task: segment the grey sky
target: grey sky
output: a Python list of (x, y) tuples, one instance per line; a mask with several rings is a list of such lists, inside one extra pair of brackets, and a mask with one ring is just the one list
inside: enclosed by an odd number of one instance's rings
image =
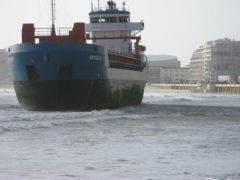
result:
[[(146, 45), (148, 54), (170, 54), (178, 56), (181, 61), (185, 64), (189, 62), (192, 52), (202, 44), (207, 41), (226, 37), (240, 41), (240, 0), (126, 0), (128, 7), (132, 14), (132, 21), (137, 21), (144, 20), (146, 29), (142, 35), (143, 39), (142, 43)], [(48, 27), (50, 24), (50, 0), (1, 0), (0, 11), (0, 20), (1, 24), (0, 35), (0, 49), (21, 41), (21, 29), (22, 23), (28, 23), (33, 22), (39, 27)], [(82, 21), (88, 22), (88, 14), (90, 10), (90, 0), (56, 0), (57, 4), (57, 26), (71, 27), (73, 22)], [(100, 0), (102, 7), (107, 0)], [(121, 7), (122, 0), (115, 0)], [(97, 5), (97, 0), (92, 1)]]

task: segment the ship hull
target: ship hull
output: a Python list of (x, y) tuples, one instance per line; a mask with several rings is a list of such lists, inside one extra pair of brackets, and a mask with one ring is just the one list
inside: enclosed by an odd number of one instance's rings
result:
[(141, 104), (143, 96), (146, 81), (142, 71), (137, 71), (111, 68), (107, 66), (106, 53), (103, 47), (100, 46), (74, 43), (58, 45), (52, 44), (46, 44), (34, 45), (26, 43), (14, 46), (10, 48), (9, 57), (12, 62), (12, 68), (14, 80), (14, 87), (19, 104), (26, 109), (38, 111), (84, 111), (104, 109), (111, 109), (126, 106)]
[(18, 81), (14, 82), (14, 86), (19, 103), (26, 109), (30, 110), (45, 111), (56, 111), (60, 110), (66, 111), (71, 110), (84, 111), (104, 109), (111, 109), (120, 107), (133, 105), (137, 105), (141, 104), (143, 96), (143, 90), (144, 84), (141, 82), (128, 82), (129, 85), (125, 87), (122, 87), (126, 82), (115, 81), (114, 84), (118, 84), (119, 86), (118, 90), (114, 90), (107, 85), (107, 81), (103, 80), (75, 80), (73, 81), (42, 81), (34, 82), (24, 81), (26, 82)]

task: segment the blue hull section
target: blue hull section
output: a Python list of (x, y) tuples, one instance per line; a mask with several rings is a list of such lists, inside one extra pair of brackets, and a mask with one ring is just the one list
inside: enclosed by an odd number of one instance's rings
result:
[(17, 97), (20, 104), (27, 109), (34, 110), (48, 111), (63, 110), (87, 110), (113, 108), (131, 105), (136, 105), (141, 104), (145, 83), (141, 81), (123, 81), (119, 80), (111, 81), (111, 88), (109, 85), (109, 81), (106, 72), (105, 56), (103, 47), (95, 45), (79, 43), (67, 43), (59, 44), (45, 43), (37, 44), (23, 43), (9, 48), (9, 57), (12, 63), (12, 69), (14, 80), (14, 86)]
[(105, 79), (104, 51), (103, 47), (94, 45), (85, 44), (77, 43), (73, 43), (55, 44), (45, 43), (37, 45), (27, 43), (25, 44), (21, 44), (10, 47), (10, 53), (9, 57), (12, 62), (12, 69), (14, 81), (26, 81), (33, 80), (28, 76), (32, 74), (26, 70), (30, 67), (29, 71), (35, 71), (36, 75), (35, 80), (41, 80), (45, 81), (50, 80), (56, 80), (61, 79), (61, 73), (65, 73), (59, 71), (64, 71), (64, 66), (70, 67), (68, 76), (66, 71), (65, 80), (72, 79)]

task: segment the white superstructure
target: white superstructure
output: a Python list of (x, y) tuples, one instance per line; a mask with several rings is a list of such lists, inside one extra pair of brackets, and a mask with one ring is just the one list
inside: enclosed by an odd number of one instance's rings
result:
[(136, 35), (144, 29), (144, 23), (142, 22), (134, 23), (130, 22), (130, 12), (125, 10), (125, 3), (121, 11), (116, 7), (116, 3), (112, 1), (108, 1), (108, 6), (106, 10), (102, 10), (98, 9), (97, 11), (92, 10), (89, 14), (90, 18), (90, 24), (86, 24), (86, 31), (92, 39), (94, 44), (101, 45), (105, 47), (108, 50), (115, 52), (125, 53), (128, 54), (136, 51), (135, 44), (131, 40), (136, 40), (137, 46), (141, 37)]

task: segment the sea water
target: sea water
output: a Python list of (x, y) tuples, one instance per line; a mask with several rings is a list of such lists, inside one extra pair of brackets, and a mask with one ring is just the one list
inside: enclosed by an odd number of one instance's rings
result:
[(8, 89), (0, 89), (0, 180), (36, 179), (63, 180), (67, 179), (92, 180), (240, 180), (240, 96), (234, 95), (206, 94), (198, 94), (178, 92), (165, 92), (145, 93), (142, 105), (117, 109), (87, 112), (33, 112), (24, 110), (18, 105), (14, 90)]

